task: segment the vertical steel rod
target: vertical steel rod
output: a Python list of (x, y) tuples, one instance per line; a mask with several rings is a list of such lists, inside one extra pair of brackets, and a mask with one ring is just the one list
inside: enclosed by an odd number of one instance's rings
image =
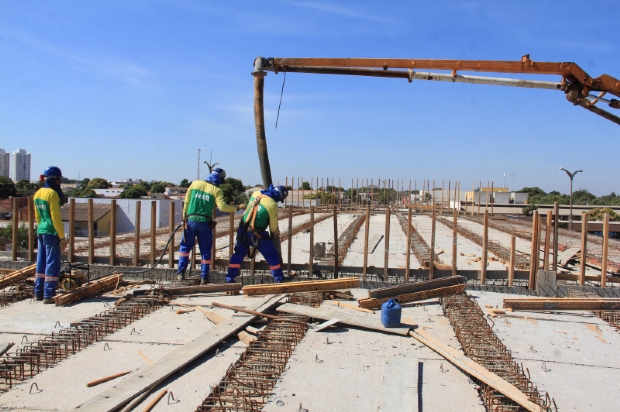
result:
[(554, 201), (554, 220), (553, 243), (553, 266), (552, 270), (557, 272), (557, 267), (558, 251), (559, 253), (558, 246), (559, 218), (559, 203)]
[(609, 213), (604, 213), (603, 226), (603, 241), (602, 248), (601, 271), (601, 287), (606, 287), (606, 281), (608, 262), (609, 235)]
[(551, 253), (550, 249), (551, 245), (552, 221), (552, 212), (551, 210), (547, 212), (546, 223), (546, 232), (545, 239), (543, 269), (545, 271), (549, 270), (550, 255)]
[(93, 199), (89, 197), (87, 206), (88, 210), (88, 245), (89, 249), (88, 256), (88, 264), (94, 264), (94, 212)]
[(482, 251), (481, 266), (481, 285), (484, 285), (486, 281), (487, 270), (488, 258), (488, 211), (489, 210), (485, 209), (484, 214), (483, 239)]
[(363, 268), (363, 280), (365, 283), (367, 276), (368, 253), (369, 233), (370, 211), (370, 206), (368, 203), (366, 207), (365, 233), (364, 234), (364, 245)]
[(409, 204), (407, 208), (408, 212), (407, 223), (408, 221), (407, 232), (406, 255), (405, 283), (409, 283), (410, 271), (410, 263), (411, 259), (410, 257), (411, 253), (412, 221), (412, 214), (411, 205)]
[(528, 288), (533, 291), (534, 287), (534, 281), (538, 264), (539, 256), (536, 255), (537, 247), (536, 243), (538, 238), (537, 234), (538, 232), (538, 212), (534, 210), (532, 217), (531, 255), (530, 258), (530, 268)]
[(587, 258), (587, 230), (588, 216), (586, 213), (582, 213), (581, 241), (581, 257), (579, 277), (579, 283), (580, 287), (585, 285), (585, 278)]
[[(111, 199), (111, 206), (110, 229), (110, 265), (113, 266), (116, 264), (116, 219), (117, 221), (116, 199)], [(74, 201), (74, 199), (71, 200)]]
[(135, 203), (136, 210), (135, 211), (135, 223), (134, 242), (133, 266), (139, 266), (140, 250), (140, 240), (141, 218), (141, 201), (137, 200)]

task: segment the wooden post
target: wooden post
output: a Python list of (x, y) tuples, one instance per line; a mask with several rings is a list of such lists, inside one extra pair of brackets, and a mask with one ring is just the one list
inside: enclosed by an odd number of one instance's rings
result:
[[(457, 196), (457, 203), (458, 213), (460, 216), (460, 193), (461, 195), (460, 186), (460, 181), (458, 181), (458, 185)], [(464, 214), (466, 215), (466, 208)]]
[(385, 224), (384, 245), (384, 281), (388, 281), (389, 253), (389, 247), (390, 225), (390, 213), (391, 211), (388, 205), (385, 210), (385, 216), (386, 220)]
[(451, 182), (450, 179), (448, 184), (447, 201), (447, 205), (448, 211), (451, 207)]
[(70, 263), (75, 263), (75, 202), (75, 198), (70, 198), (69, 203), (69, 222), (68, 233), (65, 234), (68, 242), (68, 247), (67, 258)]
[(479, 184), (478, 201), (478, 203), (477, 214), (480, 215), (481, 199), (481, 188), (482, 188), (481, 184), (482, 182), (480, 180)]
[(288, 275), (291, 276), (292, 246), (292, 231), (293, 223), (292, 225), (293, 209), (293, 205), (289, 206), (288, 225), (288, 234), (287, 257), (287, 267)]
[(485, 209), (484, 214), (483, 239), (482, 251), (481, 266), (481, 285), (484, 285), (486, 281), (487, 268), (488, 260), (488, 211), (489, 210)]
[(17, 256), (19, 245), (18, 235), (19, 225), (19, 202), (17, 197), (13, 197), (12, 224), (12, 250), (11, 255), (13, 261), (17, 261)]
[(309, 255), (309, 260), (308, 275), (310, 278), (313, 274), (314, 252), (314, 207), (311, 202), (309, 211), (310, 215), (310, 234), (309, 238), (310, 242)]
[(435, 244), (436, 214), (436, 210), (433, 208), (431, 216), (432, 217), (431, 232), (430, 254), (429, 273), (429, 279), (434, 279), (434, 272)]
[(134, 247), (133, 266), (139, 266), (140, 250), (140, 243), (141, 221), (141, 201), (137, 200), (135, 203), (136, 210), (135, 211), (135, 224), (134, 243)]
[(471, 216), (475, 215), (474, 214), (475, 204), (475, 182), (472, 182), (472, 205)]
[[(33, 263), (36, 259), (35, 252), (34, 253), (35, 248), (36, 238), (34, 230), (35, 213), (33, 197), (31, 195), (28, 199), (28, 250), (29, 256), (28, 260)], [(64, 235), (67, 237), (67, 234)]]
[(530, 266), (529, 281), (528, 288), (532, 291), (535, 287), (534, 281), (537, 270), (538, 265), (539, 257), (536, 253), (537, 249), (537, 245), (536, 245), (538, 237), (538, 212), (534, 210), (532, 218), (532, 226), (531, 247)]
[(489, 181), (487, 181), (487, 188), (485, 198), (485, 211), (488, 210), (489, 198)]
[[(174, 231), (175, 219), (175, 202), (171, 200), (169, 208), (169, 236), (173, 236), (172, 235)], [(170, 241), (169, 248), (169, 260), (168, 264), (169, 268), (174, 268), (174, 254), (175, 250), (174, 239), (174, 235)], [(211, 258), (214, 259), (214, 256)]]
[(89, 197), (87, 206), (88, 214), (88, 245), (89, 249), (88, 254), (88, 264), (94, 264), (94, 210), (93, 199)]
[[(216, 250), (217, 230), (215, 226), (212, 229), (212, 240), (211, 255), (211, 259), (210, 270), (214, 269), (216, 260)], [(213, 205), (212, 216), (211, 220), (215, 220), (216, 216), (216, 204)], [(195, 247), (197, 242), (198, 241), (195, 241), (194, 246)], [(277, 240), (278, 244), (279, 242), (279, 237)]]
[(157, 239), (156, 235), (157, 227), (157, 200), (153, 200), (151, 203), (150, 241), (151, 245), (150, 250), (150, 262), (151, 266), (154, 266), (156, 261)]
[(333, 207), (333, 222), (334, 244), (334, 278), (338, 278), (338, 268), (339, 264), (338, 259), (339, 261), (338, 248), (338, 238), (337, 215), (337, 208), (334, 204)]
[(603, 223), (603, 238), (602, 251), (601, 274), (601, 287), (606, 287), (606, 278), (608, 262), (609, 233), (609, 213), (605, 213)]
[(412, 213), (411, 206), (409, 203), (408, 208), (408, 216), (407, 220), (408, 224), (407, 229), (406, 257), (405, 283), (409, 282), (410, 273), (410, 269), (411, 239), (412, 235), (411, 231), (412, 225)]
[(229, 221), (229, 259), (231, 258), (234, 253), (234, 233), (235, 229), (234, 225), (235, 219), (235, 212), (230, 212)]
[(457, 276), (457, 218), (458, 214), (456, 209), (454, 209), (453, 214), (453, 220), (452, 243), (452, 276)]
[[(288, 176), (284, 179), (286, 179), (285, 181), (285, 185), (286, 187), (290, 186), (288, 184)], [(284, 203), (285, 207), (287, 205), (287, 201), (285, 198)]]
[(513, 286), (515, 267), (515, 258), (516, 242), (516, 238), (513, 234), (511, 237), (510, 262), (509, 261), (508, 283), (508, 287), (512, 287)]
[[(116, 207), (116, 199), (111, 199), (111, 209), (110, 232), (110, 265), (114, 266), (116, 262), (116, 218), (117, 214)], [(74, 202), (75, 202), (75, 199), (70, 199)], [(71, 220), (70, 222), (70, 229), (71, 227)]]
[(546, 226), (545, 244), (544, 251), (544, 257), (543, 270), (549, 270), (550, 254), (552, 226), (552, 211), (547, 211)]
[(364, 245), (363, 268), (363, 280), (365, 283), (367, 276), (368, 251), (369, 236), (369, 232), (370, 210), (370, 206), (368, 203), (366, 207), (365, 233), (364, 234)]
[(552, 270), (557, 272), (558, 246), (559, 219), (559, 203), (555, 201), (554, 206), (554, 230), (553, 235), (554, 233), (553, 240), (553, 266)]
[(581, 257), (579, 279), (579, 285), (584, 287), (585, 283), (585, 277), (587, 258), (587, 228), (588, 216), (586, 213), (582, 213), (581, 241)]
[(442, 188), (441, 201), (441, 205), (440, 214), (443, 215), (444, 213), (444, 180), (442, 180)]
[(492, 195), (491, 202), (491, 213), (493, 216), (494, 212), (494, 182), (491, 182), (491, 197)]

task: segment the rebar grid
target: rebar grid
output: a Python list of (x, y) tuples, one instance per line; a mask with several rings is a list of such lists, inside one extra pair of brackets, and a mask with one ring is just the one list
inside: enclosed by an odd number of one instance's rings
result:
[[(355, 239), (356, 236), (365, 220), (365, 215), (359, 215), (357, 216), (353, 215), (353, 219), (344, 231), (338, 236), (338, 245), (337, 245), (339, 254), (338, 261), (339, 266), (342, 264), (346, 257), (349, 248)], [(324, 264), (331, 265), (334, 265), (335, 251), (335, 242), (320, 261)]]
[(17, 286), (17, 288), (10, 288), (9, 290), (5, 289), (0, 292), (0, 307), (7, 306), (18, 301), (24, 300), (33, 297), (33, 288), (22, 284)]
[[(525, 369), (514, 361), (510, 352), (493, 331), (485, 319), (483, 312), (477, 303), (467, 293), (440, 298), (444, 313), (450, 321), (455, 331), (456, 336), (465, 354), (474, 361), (509, 382), (520, 390), (533, 402), (541, 406), (542, 410), (550, 412), (557, 409), (555, 402), (546, 395), (540, 394), (530, 379), (529, 370)], [(480, 386), (479, 392), (487, 411), (520, 411), (525, 410), (513, 401), (482, 382), (478, 382)]]
[(157, 297), (142, 297), (124, 302), (118, 306), (104, 311), (99, 314), (74, 323), (35, 342), (25, 343), (18, 348), (15, 353), (9, 354), (0, 361), (0, 391), (6, 391), (16, 384), (32, 377), (44, 370), (55, 365), (67, 357), (80, 351), (91, 344), (143, 317), (166, 304), (167, 300)]
[[(510, 262), (510, 250), (497, 242), (489, 241), (488, 244), (488, 250), (506, 262)], [(465, 237), (479, 246), (483, 247), (483, 237), (480, 235), (462, 226), (457, 223), (457, 231), (459, 235)], [(529, 270), (530, 265), (528, 257), (519, 252), (515, 252), (515, 267), (518, 269)], [(438, 221), (453, 230), (453, 221), (439, 216), (438, 215), (437, 220)]]
[[(618, 307), (618, 310), (603, 310), (591, 311), (594, 315), (609, 323), (613, 327), (620, 331), (620, 307)], [(598, 294), (593, 293), (589, 293), (585, 291), (570, 289), (569, 292), (569, 297), (582, 298), (601, 298)]]
[(263, 408), (272, 392), (277, 380), (282, 373), (294, 349), (304, 336), (307, 330), (308, 317), (293, 315), (282, 315), (271, 322), (267, 328), (258, 335), (258, 339), (252, 342), (248, 348), (234, 364), (230, 366), (221, 382), (214, 387), (209, 395), (197, 409), (197, 412), (209, 411), (214, 412), (258, 412)]
[[(430, 247), (417, 230), (414, 224), (412, 222), (411, 229), (411, 249), (421, 265), (425, 267), (430, 267)], [(408, 219), (404, 214), (397, 211), (396, 214), (399, 222), (405, 234), (407, 234)], [(436, 253), (434, 256), (434, 262), (439, 263), (443, 263)]]
[(293, 293), (288, 299), (288, 303), (292, 303), (311, 307), (316, 308), (320, 307), (320, 306), (323, 301), (323, 292), (304, 292), (302, 293)]

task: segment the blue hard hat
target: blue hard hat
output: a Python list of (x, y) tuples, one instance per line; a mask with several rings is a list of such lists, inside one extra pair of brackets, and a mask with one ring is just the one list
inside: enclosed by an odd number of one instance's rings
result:
[(283, 202), (287, 198), (289, 191), (287, 187), (282, 185), (280, 185), (275, 189), (280, 195), (280, 201)]
[(219, 174), (220, 178), (223, 180), (227, 179), (226, 178), (226, 173), (223, 169), (219, 168), (214, 168), (213, 171), (213, 173), (215, 173)]
[(49, 166), (44, 170), (43, 175), (44, 177), (49, 178), (62, 178), (62, 174), (61, 169), (55, 166)]

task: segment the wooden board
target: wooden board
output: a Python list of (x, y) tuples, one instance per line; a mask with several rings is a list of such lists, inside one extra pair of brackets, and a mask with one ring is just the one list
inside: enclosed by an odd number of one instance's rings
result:
[[(152, 387), (156, 386), (194, 360), (217, 346), (224, 340), (250, 324), (256, 318), (253, 316), (241, 318), (235, 318), (219, 323), (198, 337), (176, 349), (152, 365), (147, 366), (125, 379), (119, 381), (116, 385), (92, 398), (74, 409), (76, 411), (105, 412), (118, 409)], [(260, 311), (268, 309), (279, 301), (280, 296), (268, 296), (248, 303), (248, 307)]]
[[(450, 286), (419, 292), (400, 295), (393, 297), (401, 304), (429, 299), (448, 296), (460, 293), (465, 289), (466, 285), (464, 284), (460, 284), (458, 285)], [(381, 304), (393, 298), (389, 297), (379, 298), (359, 299), (358, 304), (360, 308), (373, 309), (380, 309)]]
[(163, 294), (173, 296), (194, 294), (205, 293), (226, 292), (233, 291), (239, 291), (242, 289), (242, 285), (239, 283), (231, 283), (227, 284), (213, 284), (192, 286), (169, 288), (163, 288)]
[(569, 260), (570, 261), (577, 254), (581, 251), (581, 247), (572, 247), (558, 253), (558, 264), (563, 267), (566, 267)]
[(520, 299), (514, 298), (512, 299), (504, 299), (503, 307), (518, 311), (547, 310), (620, 310), (620, 298), (522, 298)]
[(538, 412), (541, 410), (540, 406), (530, 401), (525, 394), (516, 387), (472, 360), (459, 351), (451, 348), (427, 333), (423, 328), (418, 328), (408, 334), (439, 354), (467, 374), (485, 383), (503, 394), (531, 412)]
[(312, 318), (323, 319), (323, 320), (338, 319), (338, 323), (381, 332), (384, 333), (401, 335), (406, 336), (409, 330), (409, 326), (403, 326), (395, 328), (385, 328), (379, 319), (379, 315), (371, 316), (363, 316), (354, 314), (350, 314), (344, 311), (335, 308), (322, 306), (318, 308), (313, 308), (305, 306), (293, 304), (285, 304), (276, 309), (282, 312), (307, 316)]
[(350, 278), (344, 278), (328, 280), (307, 281), (282, 283), (278, 284), (263, 284), (246, 286), (242, 288), (243, 294), (248, 296), (253, 295), (276, 294), (299, 292), (306, 292), (340, 289), (360, 288), (360, 281), (358, 277), (352, 277)]
[(377, 298), (392, 297), (404, 294), (414, 293), (437, 288), (450, 286), (458, 284), (463, 284), (466, 282), (466, 278), (462, 276), (451, 276), (449, 277), (439, 278), (426, 281), (406, 284), (390, 287), (380, 288), (369, 290), (368, 298)]

